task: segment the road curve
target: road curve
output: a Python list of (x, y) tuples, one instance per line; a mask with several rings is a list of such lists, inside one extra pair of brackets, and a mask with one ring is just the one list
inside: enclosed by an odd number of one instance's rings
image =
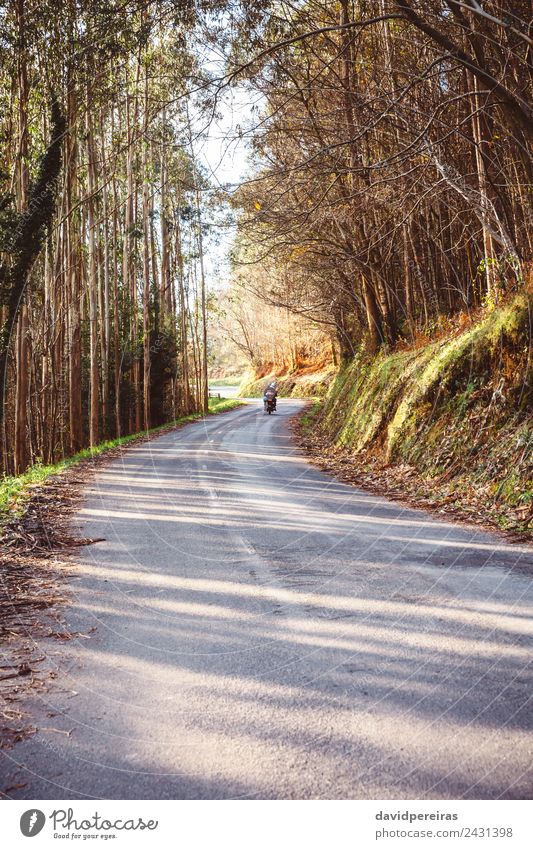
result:
[(531, 727), (532, 567), (531, 548), (507, 545), (487, 534), (446, 522), (342, 484), (311, 466), (291, 443), (288, 421), (301, 402), (281, 400), (277, 415), (265, 416), (259, 401), (132, 448), (97, 474), (77, 519), (81, 535), (106, 538), (76, 554), (65, 621), (80, 637), (53, 648), (59, 673), (55, 685), (33, 705), (39, 733), (4, 754), (3, 785), (26, 784), (9, 794), (14, 798), (49, 799), (103, 798), (142, 799), (261, 798), (531, 798), (533, 772)]

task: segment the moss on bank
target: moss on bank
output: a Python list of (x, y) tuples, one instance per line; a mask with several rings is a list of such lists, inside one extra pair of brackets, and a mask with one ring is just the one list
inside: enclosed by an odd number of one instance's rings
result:
[(238, 390), (239, 397), (262, 397), (266, 385), (273, 380), (277, 381), (278, 392), (281, 397), (303, 398), (318, 397), (325, 397), (334, 375), (333, 366), (320, 371), (307, 373), (296, 373), (278, 377), (274, 372), (257, 379), (251, 372), (244, 376)]
[[(533, 374), (531, 352), (533, 297), (523, 294), (465, 331), (416, 350), (382, 354), (371, 360), (359, 356), (338, 373), (312, 423), (329, 443), (353, 454), (370, 454), (384, 463), (406, 464), (450, 498), (460, 501), (466, 493), (474, 491), (497, 511), (498, 505), (519, 509), (527, 524), (533, 510)], [(502, 515), (500, 525), (509, 521)]]

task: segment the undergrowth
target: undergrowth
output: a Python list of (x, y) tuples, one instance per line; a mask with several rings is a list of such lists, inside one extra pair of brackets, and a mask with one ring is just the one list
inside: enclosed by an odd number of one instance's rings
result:
[[(497, 514), (498, 506), (515, 508), (530, 522), (533, 511), (533, 374), (531, 352), (533, 297), (524, 293), (461, 333), (414, 350), (382, 353), (370, 360), (360, 354), (338, 373), (321, 405), (310, 420), (329, 443), (352, 454), (369, 453), (384, 463), (411, 467), (450, 499), (478, 498), (493, 506)], [(511, 521), (503, 509), (498, 520), (503, 527)]]

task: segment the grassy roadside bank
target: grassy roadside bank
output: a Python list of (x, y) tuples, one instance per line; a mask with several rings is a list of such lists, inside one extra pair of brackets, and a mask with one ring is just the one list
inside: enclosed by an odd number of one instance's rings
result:
[(319, 397), (324, 397), (335, 375), (335, 370), (332, 366), (319, 371), (304, 373), (295, 373), (278, 377), (274, 372), (258, 379), (251, 373), (245, 375), (239, 387), (238, 393), (240, 397), (262, 397), (266, 385), (276, 379), (278, 390), (278, 394), (282, 397), (302, 398)]
[[(6, 476), (0, 482), (0, 524), (8, 519), (23, 512), (26, 503), (36, 485), (43, 484), (50, 478), (57, 475), (74, 466), (93, 460), (97, 457), (108, 454), (116, 449), (144, 439), (155, 437), (165, 432), (203, 418), (201, 412), (182, 417), (152, 429), (147, 432), (143, 431), (116, 439), (104, 441), (93, 447), (84, 449), (71, 457), (66, 458), (53, 465), (36, 464), (19, 476)], [(239, 407), (243, 403), (233, 399), (225, 399), (209, 398), (209, 416), (220, 413)]]
[(523, 539), (533, 537), (533, 373), (531, 355), (533, 298), (524, 294), (498, 309), (464, 331), (413, 350), (378, 355), (373, 360), (359, 356), (339, 371), (326, 397), (305, 412), (298, 427), (302, 444), (319, 464), (345, 480), (393, 497), (406, 497), (411, 503), (512, 532)]

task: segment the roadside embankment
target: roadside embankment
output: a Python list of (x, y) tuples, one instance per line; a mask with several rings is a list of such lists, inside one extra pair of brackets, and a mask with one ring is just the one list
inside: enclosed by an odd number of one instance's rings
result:
[(258, 379), (252, 372), (245, 375), (239, 387), (238, 392), (239, 397), (261, 397), (267, 384), (275, 379), (277, 383), (278, 393), (281, 397), (304, 398), (319, 398), (324, 397), (335, 375), (335, 370), (332, 366), (316, 371), (296, 372), (288, 375), (278, 376), (273, 372)]
[(317, 462), (348, 480), (384, 493), (474, 521), (512, 530), (521, 536), (531, 536), (533, 515), (533, 372), (531, 354), (533, 319), (533, 297), (523, 294), (462, 331), (417, 349), (384, 354), (368, 360), (361, 354), (339, 371), (325, 398), (306, 411), (298, 425), (303, 446), (314, 455)]

